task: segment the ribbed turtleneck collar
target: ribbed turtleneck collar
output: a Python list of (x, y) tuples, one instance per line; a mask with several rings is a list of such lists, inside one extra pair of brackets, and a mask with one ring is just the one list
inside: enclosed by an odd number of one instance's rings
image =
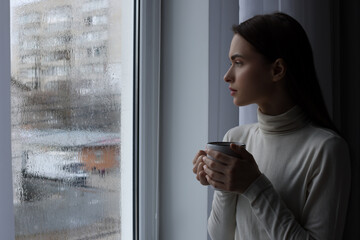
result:
[(279, 134), (294, 131), (306, 125), (310, 121), (306, 115), (298, 106), (294, 106), (293, 108), (282, 114), (274, 116), (267, 115), (262, 113), (259, 108), (257, 113), (258, 117), (259, 127), (262, 132), (269, 134)]

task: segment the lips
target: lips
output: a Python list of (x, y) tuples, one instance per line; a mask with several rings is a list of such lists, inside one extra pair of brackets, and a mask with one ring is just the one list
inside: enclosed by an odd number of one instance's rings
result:
[(230, 87), (229, 88), (231, 96), (232, 95), (236, 95), (234, 94), (238, 91), (234, 89), (233, 89)]

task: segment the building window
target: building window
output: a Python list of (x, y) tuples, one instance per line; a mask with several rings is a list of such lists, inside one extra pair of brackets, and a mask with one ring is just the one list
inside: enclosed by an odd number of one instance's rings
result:
[(96, 150), (95, 153), (95, 163), (100, 164), (98, 163), (103, 163), (104, 161), (103, 151), (101, 150)]
[(108, 16), (106, 15), (98, 15), (96, 16), (90, 16), (85, 18), (84, 21), (85, 25), (87, 26), (102, 25), (106, 25), (108, 22)]
[(83, 12), (87, 12), (99, 10), (105, 9), (109, 8), (110, 2), (109, 0), (88, 0), (83, 2), (85, 3), (82, 6), (82, 10)]
[(23, 14), (20, 15), (19, 19), (20, 19), (19, 23), (22, 24), (31, 24), (40, 23), (41, 21), (41, 13), (34, 11), (30, 12), (27, 12)]
[(90, 47), (86, 49), (87, 55), (89, 57), (98, 57), (103, 56), (107, 54), (107, 51), (106, 46), (93, 46), (95, 47)]
[(88, 41), (90, 42), (106, 40), (108, 39), (108, 32), (106, 31), (94, 31), (92, 32), (87, 32), (83, 33), (82, 39), (80, 40), (84, 41)]

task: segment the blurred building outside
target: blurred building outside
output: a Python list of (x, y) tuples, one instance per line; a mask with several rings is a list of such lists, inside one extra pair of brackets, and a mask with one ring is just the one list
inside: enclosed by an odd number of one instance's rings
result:
[[(120, 33), (121, 19), (119, 8), (121, 1), (113, 0), (81, 0), (77, 1), (63, 0), (41, 0), (19, 5), (13, 9), (12, 18), (12, 32), (11, 61), (12, 67), (11, 71), (13, 84), (21, 87), (21, 103), (11, 109), (20, 115), (21, 128), (32, 129), (93, 129), (107, 131), (119, 131), (120, 111), (120, 85), (121, 65), (120, 61), (121, 51)], [(18, 127), (19, 121), (13, 121), (13, 127)]]
[[(98, 213), (101, 219), (94, 218), (90, 213), (84, 216), (88, 225), (79, 222), (72, 225), (84, 229), (88, 226), (89, 230), (82, 233), (73, 229), (56, 230), (60, 237), (72, 233), (74, 239), (88, 237), (100, 228), (90, 230), (90, 225), (95, 223), (105, 228), (101, 234), (108, 239), (119, 234), (119, 225), (120, 217), (116, 215), (118, 210), (120, 172), (119, 165), (120, 161), (121, 73), (121, 1), (117, 0), (12, 0), (11, 21), (11, 108), (14, 203), (17, 209), (24, 211), (32, 206), (28, 204), (22, 205), (24, 191), (22, 184), (26, 168), (31, 172), (30, 162), (35, 159), (39, 164), (32, 164), (33, 169), (41, 165), (40, 161), (57, 161), (48, 156), (56, 152), (75, 155), (75, 160), (82, 164), (89, 176), (86, 182), (87, 187), (100, 188), (102, 192), (89, 192), (85, 189), (74, 189), (74, 193), (83, 192), (88, 202), (84, 202), (84, 207), (92, 205), (90, 194), (97, 194), (107, 200), (98, 203), (101, 210), (107, 203), (113, 210)], [(54, 234), (46, 231), (33, 234), (34, 229), (29, 225), (20, 224), (22, 217), (47, 222), (42, 217), (41, 212), (46, 212), (45, 208), (37, 212), (40, 216), (15, 216), (18, 221), (17, 228), (20, 232), (16, 239), (46, 238), (46, 234)], [(44, 186), (44, 190), (50, 189), (65, 198), (70, 197), (57, 186)], [(36, 176), (43, 178), (51, 178), (51, 170), (43, 174), (37, 170)], [(74, 172), (77, 165), (64, 165), (63, 170)], [(102, 219), (109, 219), (114, 223), (109, 225)], [(42, 200), (35, 204), (42, 206)], [(52, 196), (49, 201), (57, 201)]]

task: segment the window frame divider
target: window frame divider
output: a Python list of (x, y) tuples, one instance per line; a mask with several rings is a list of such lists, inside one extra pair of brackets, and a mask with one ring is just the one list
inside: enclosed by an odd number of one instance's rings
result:
[(159, 239), (159, 148), (160, 122), (160, 70), (161, 48), (161, 0), (139, 0), (139, 6), (139, 67), (139, 86), (139, 112), (138, 167), (138, 217), (136, 215), (138, 227), (137, 240), (153, 239), (155, 240)]

